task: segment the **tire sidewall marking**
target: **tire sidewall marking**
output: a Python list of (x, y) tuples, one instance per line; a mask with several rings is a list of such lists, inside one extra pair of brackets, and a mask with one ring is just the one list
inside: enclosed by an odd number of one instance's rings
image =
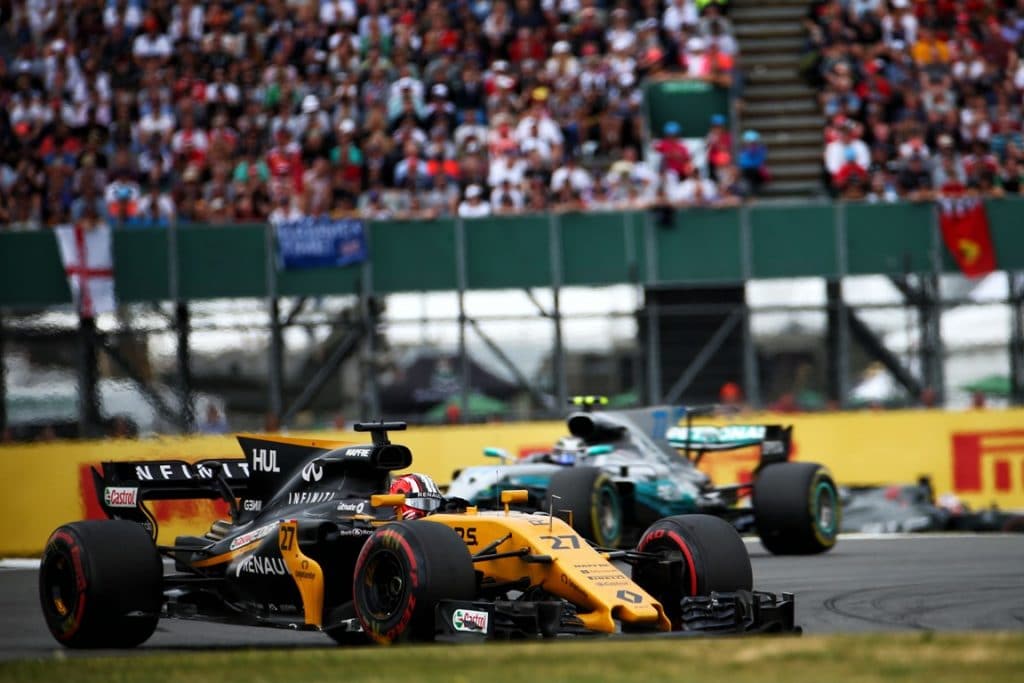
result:
[[(820, 468), (815, 473), (810, 483), (809, 490), (809, 511), (812, 527), (815, 537), (823, 547), (832, 547), (835, 543), (841, 519), (841, 511), (839, 507), (837, 493), (828, 471), (824, 468)], [(820, 518), (821, 499), (824, 494), (830, 498), (832, 513), (831, 523), (828, 529), (822, 529), (819, 522)]]

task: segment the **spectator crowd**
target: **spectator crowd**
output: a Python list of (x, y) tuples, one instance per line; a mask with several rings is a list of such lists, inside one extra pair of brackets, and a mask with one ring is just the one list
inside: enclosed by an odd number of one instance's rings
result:
[(607, 3), (594, 0), (294, 0), (196, 2), (188, 0), (2, 0), (0, 8), (0, 227), (34, 230), (97, 214), (118, 225), (252, 222), (309, 215), (425, 218), (448, 215), (480, 216), (531, 211), (732, 203), (746, 194), (757, 179), (742, 162), (720, 118), (712, 121), (707, 164), (692, 163), (677, 124), (657, 132), (658, 161), (644, 159), (641, 82), (674, 74), (731, 87), (738, 55), (724, 0), (647, 0)]
[(1021, 130), (1021, 109), (1024, 92), (1024, 63), (1020, 60), (1024, 29), (1024, 2), (1013, 0), (815, 0), (807, 13), (808, 49), (804, 63), (808, 80), (820, 87), (820, 103), (825, 116), (824, 174), (832, 193), (843, 198), (887, 202), (899, 199), (922, 200), (968, 193), (997, 196), (1021, 194), (1024, 145)]

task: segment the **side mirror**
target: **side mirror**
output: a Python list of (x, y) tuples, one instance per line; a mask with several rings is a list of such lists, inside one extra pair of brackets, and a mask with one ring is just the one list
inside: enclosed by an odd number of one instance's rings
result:
[(503, 463), (511, 459), (510, 454), (504, 449), (493, 447), (486, 447), (483, 452), (486, 457), (499, 458)]
[(613, 446), (605, 444), (603, 445), (597, 445), (587, 448), (585, 455), (588, 457), (610, 454), (615, 450)]

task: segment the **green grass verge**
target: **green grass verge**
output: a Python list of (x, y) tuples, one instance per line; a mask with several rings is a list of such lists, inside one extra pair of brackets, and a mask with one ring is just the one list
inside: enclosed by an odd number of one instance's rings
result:
[(1024, 633), (962, 634), (882, 634), (878, 635), (649, 640), (584, 640), (476, 645), (257, 650), (147, 654), (143, 656), (78, 658), (58, 655), (54, 659), (0, 663), (0, 681), (95, 681), (99, 683), (146, 682), (295, 683), (331, 681), (397, 683), (425, 682), (452, 683), (543, 683), (623, 681), (727, 681), (731, 683), (811, 682), (866, 683), (881, 681), (924, 681), (928, 683), (1007, 682), (1024, 681)]

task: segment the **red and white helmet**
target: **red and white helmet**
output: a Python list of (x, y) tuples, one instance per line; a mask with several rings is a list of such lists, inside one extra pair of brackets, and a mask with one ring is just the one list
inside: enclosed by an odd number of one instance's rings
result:
[(402, 519), (418, 519), (437, 510), (441, 505), (443, 497), (435, 482), (427, 475), (412, 473), (397, 478), (391, 483), (390, 494), (400, 493), (405, 495), (405, 504), (398, 510)]

